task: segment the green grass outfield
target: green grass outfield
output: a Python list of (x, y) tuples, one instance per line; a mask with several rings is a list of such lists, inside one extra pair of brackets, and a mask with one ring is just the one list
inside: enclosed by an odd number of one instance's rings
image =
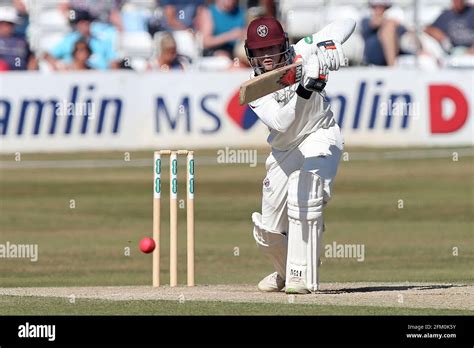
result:
[(0, 296), (0, 312), (4, 315), (109, 315), (234, 315), (361, 315), (416, 315), (420, 314), (427, 315), (474, 315), (474, 310), (423, 309), (368, 306), (349, 306), (294, 304), (244, 303), (230, 303), (199, 301), (190, 301), (183, 303), (175, 301), (116, 301), (81, 299), (71, 304), (68, 299), (60, 298), (42, 298), (32, 297)]
[[(447, 149), (445, 158), (342, 161), (334, 187), (333, 199), (325, 212), (326, 230), (324, 244), (333, 243), (365, 244), (365, 260), (324, 258), (320, 282), (434, 282), (472, 284), (474, 280), (473, 185), (474, 169), (472, 156), (462, 156), (454, 162), (449, 153), (458, 149)], [(0, 287), (104, 286), (151, 285), (151, 256), (140, 253), (138, 243), (141, 238), (152, 234), (152, 151), (146, 152), (131, 152), (131, 160), (150, 158), (150, 167), (130, 166), (111, 168), (0, 169), (0, 243), (39, 244), (39, 258), (37, 262), (21, 259), (0, 259)], [(196, 282), (200, 284), (255, 284), (272, 270), (269, 263), (257, 250), (252, 234), (251, 212), (260, 211), (261, 185), (265, 172), (262, 163), (253, 169), (247, 165), (200, 165), (199, 156), (215, 156), (217, 152), (209, 150), (196, 153)], [(124, 304), (87, 300), (71, 312), (57, 299), (41, 299), (43, 306), (39, 306), (34, 298), (14, 299), (0, 296), (0, 314), (35, 313), (127, 314), (142, 310), (142, 314), (160, 313), (160, 307), (165, 315), (177, 305), (158, 301), (149, 303), (131, 302)], [(196, 302), (180, 307), (183, 314), (224, 314), (229, 312), (247, 314), (314, 314), (331, 312), (335, 314), (387, 314), (386, 309), (313, 306), (297, 311), (270, 305), (209, 303)], [(22, 155), (22, 161), (40, 160), (123, 159), (123, 152), (107, 153)], [(185, 283), (185, 210), (180, 208), (179, 282)], [(163, 219), (162, 281), (168, 283), (168, 221)], [(434, 309), (402, 310), (392, 314), (436, 314)], [(168, 215), (167, 188), (165, 180), (162, 210), (163, 217)], [(185, 198), (184, 182), (181, 176), (179, 198)], [(14, 155), (1, 155), (2, 163), (14, 160)], [(403, 209), (398, 209), (399, 200), (403, 200)], [(75, 209), (70, 208), (71, 199), (75, 201)], [(125, 255), (126, 248), (131, 248), (130, 256)], [(258, 155), (263, 155), (269, 150), (261, 150)]]

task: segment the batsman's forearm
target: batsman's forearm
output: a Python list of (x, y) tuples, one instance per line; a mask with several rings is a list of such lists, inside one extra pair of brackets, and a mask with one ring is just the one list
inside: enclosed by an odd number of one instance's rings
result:
[(329, 40), (335, 40), (343, 43), (351, 36), (354, 31), (356, 27), (356, 21), (352, 19), (341, 19), (333, 22), (326, 26), (321, 30), (317, 33), (313, 35), (313, 41), (315, 45), (319, 42)]
[(310, 55), (315, 53), (318, 49), (317, 44), (320, 42), (330, 40), (338, 41), (342, 44), (351, 36), (354, 31), (356, 26), (356, 22), (351, 19), (345, 19), (341, 20), (338, 20), (331, 23), (318, 32), (306, 38), (301, 40), (295, 45), (295, 49), (296, 53), (302, 57), (305, 62), (310, 56)]
[(295, 110), (297, 98), (292, 98), (286, 105), (282, 106), (273, 98), (272, 93), (249, 104), (252, 109), (266, 126), (279, 132), (285, 132), (295, 120)]

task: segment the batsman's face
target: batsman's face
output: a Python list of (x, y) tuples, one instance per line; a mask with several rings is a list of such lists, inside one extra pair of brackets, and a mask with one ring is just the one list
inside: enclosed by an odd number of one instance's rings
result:
[(258, 65), (263, 67), (266, 71), (270, 71), (276, 68), (276, 66), (280, 61), (282, 56), (281, 51), (281, 45), (275, 45), (273, 46), (267, 47), (253, 50), (253, 53), (258, 63)]

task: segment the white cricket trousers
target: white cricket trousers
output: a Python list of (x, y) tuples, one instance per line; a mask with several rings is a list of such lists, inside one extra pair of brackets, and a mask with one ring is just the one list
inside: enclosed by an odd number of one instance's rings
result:
[(287, 200), (288, 180), (290, 174), (297, 170), (304, 170), (312, 172), (320, 176), (324, 185), (324, 201), (325, 205), (330, 199), (332, 186), (337, 170), (344, 145), (344, 141), (339, 127), (337, 124), (327, 129), (320, 129), (308, 135), (298, 147), (288, 151), (281, 151), (273, 149), (266, 161), (266, 168), (267, 174), (263, 181), (262, 198), (262, 224), (274, 232), (288, 232)]

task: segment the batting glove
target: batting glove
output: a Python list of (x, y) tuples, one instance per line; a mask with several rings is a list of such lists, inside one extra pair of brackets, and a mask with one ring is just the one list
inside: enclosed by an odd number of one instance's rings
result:
[(347, 65), (347, 60), (344, 54), (341, 43), (337, 41), (333, 40), (327, 40), (317, 44), (318, 50), (316, 51), (321, 51), (323, 55), (325, 62), (329, 69), (329, 70), (333, 71), (337, 70), (342, 66)]
[(303, 67), (303, 75), (302, 84), (305, 89), (312, 91), (321, 92), (324, 88), (328, 79), (329, 70), (322, 52), (317, 50), (316, 54), (312, 54), (305, 63)]

